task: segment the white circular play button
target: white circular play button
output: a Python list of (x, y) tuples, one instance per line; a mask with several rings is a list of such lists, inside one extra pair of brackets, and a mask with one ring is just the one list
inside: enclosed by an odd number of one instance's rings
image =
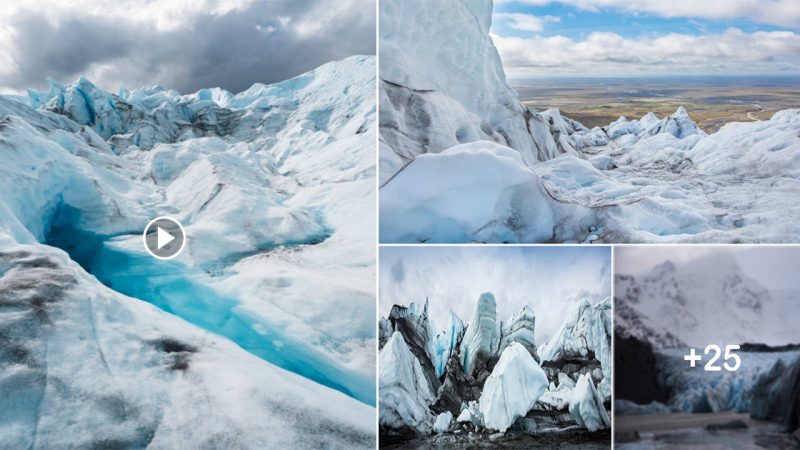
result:
[(170, 217), (162, 216), (150, 221), (146, 227), (143, 234), (143, 239), (145, 248), (150, 255), (158, 259), (165, 260), (171, 259), (175, 257), (182, 251), (185, 244), (185, 232), (181, 224), (176, 220)]

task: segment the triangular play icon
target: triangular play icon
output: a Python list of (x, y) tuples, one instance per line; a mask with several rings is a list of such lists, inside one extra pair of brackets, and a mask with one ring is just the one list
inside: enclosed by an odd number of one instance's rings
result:
[(157, 227), (157, 249), (159, 250), (176, 238), (166, 231), (164, 231), (161, 227)]

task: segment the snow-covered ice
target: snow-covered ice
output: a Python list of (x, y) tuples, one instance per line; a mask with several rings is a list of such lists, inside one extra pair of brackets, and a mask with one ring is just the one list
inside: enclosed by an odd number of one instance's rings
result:
[[(649, 342), (657, 349), (664, 348), (683, 347), (687, 344), (702, 347), (711, 342), (759, 342), (777, 346), (797, 339), (792, 317), (785, 312), (795, 306), (792, 299), (782, 299), (777, 291), (775, 295), (743, 270), (732, 253), (721, 251), (707, 254), (685, 262), (664, 261), (642, 275), (617, 274), (615, 281), (615, 327), (619, 335)], [(725, 308), (725, 315), (718, 314), (719, 308)], [(796, 298), (797, 292), (790, 292), (790, 298)]]
[[(31, 349), (3, 358), (4, 410), (21, 421), (0, 438), (26, 448), (34, 438), (41, 447), (57, 436), (75, 438), (74, 447), (151, 444), (156, 447), (195, 447), (214, 440), (227, 447), (312, 447), (331, 444), (337, 447), (373, 447), (375, 388), (374, 327), (375, 57), (355, 56), (273, 85), (258, 84), (236, 95), (214, 88), (184, 95), (157, 86), (110, 94), (81, 79), (70, 85), (52, 84), (47, 92), (30, 92), (27, 98), (0, 95), (0, 248), (4, 250), (0, 273), (6, 285), (0, 296), (10, 306), (0, 309), (0, 332), (14, 341), (25, 335)], [(182, 221), (188, 237), (186, 248), (176, 260), (161, 262), (148, 257), (142, 245), (141, 232), (148, 220), (164, 214)], [(20, 314), (42, 315), (45, 319), (24, 329), (17, 320)], [(97, 398), (93, 406), (79, 409), (81, 398)], [(36, 265), (25, 280), (17, 268)], [(105, 429), (102, 443), (96, 433), (75, 431)]]

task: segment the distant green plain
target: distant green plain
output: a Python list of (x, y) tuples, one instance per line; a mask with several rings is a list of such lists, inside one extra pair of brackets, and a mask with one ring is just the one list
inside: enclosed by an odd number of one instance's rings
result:
[(520, 82), (514, 85), (523, 103), (539, 110), (557, 108), (566, 116), (576, 120), (588, 127), (605, 126), (622, 116), (631, 119), (637, 119), (648, 112), (653, 112), (660, 117), (669, 116), (680, 106), (684, 106), (693, 120), (707, 133), (713, 133), (726, 123), (768, 119), (777, 111), (790, 108), (800, 108), (800, 82), (796, 83), (791, 80), (749, 80), (745, 79), (652, 81), (611, 79), (603, 80), (590, 79), (582, 81), (576, 79), (561, 83), (552, 80)]

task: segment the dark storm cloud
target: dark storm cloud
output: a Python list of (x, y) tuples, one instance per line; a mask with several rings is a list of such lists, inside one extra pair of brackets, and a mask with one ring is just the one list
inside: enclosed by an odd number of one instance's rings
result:
[[(325, 18), (323, 7), (335, 5), (329, 0), (285, 1), (256, 1), (247, 7), (222, 14), (208, 14), (195, 17), (189, 25), (161, 31), (155, 25), (121, 21), (117, 18), (94, 15), (64, 17), (48, 20), (32, 12), (21, 12), (12, 18), (10, 25), (15, 36), (10, 48), (0, 49), (10, 53), (17, 69), (0, 76), (0, 87), (16, 90), (44, 86), (47, 77), (69, 83), (82, 74), (108, 90), (124, 84), (128, 88), (157, 84), (185, 93), (208, 87), (218, 86), (234, 92), (244, 90), (256, 82), (269, 83), (286, 79), (312, 69), (326, 62), (357, 54), (375, 54), (375, 11), (373, 1), (352, 2), (346, 9), (340, 8)], [(305, 27), (320, 27), (312, 32), (299, 32), (297, 24), (303, 22)]]

